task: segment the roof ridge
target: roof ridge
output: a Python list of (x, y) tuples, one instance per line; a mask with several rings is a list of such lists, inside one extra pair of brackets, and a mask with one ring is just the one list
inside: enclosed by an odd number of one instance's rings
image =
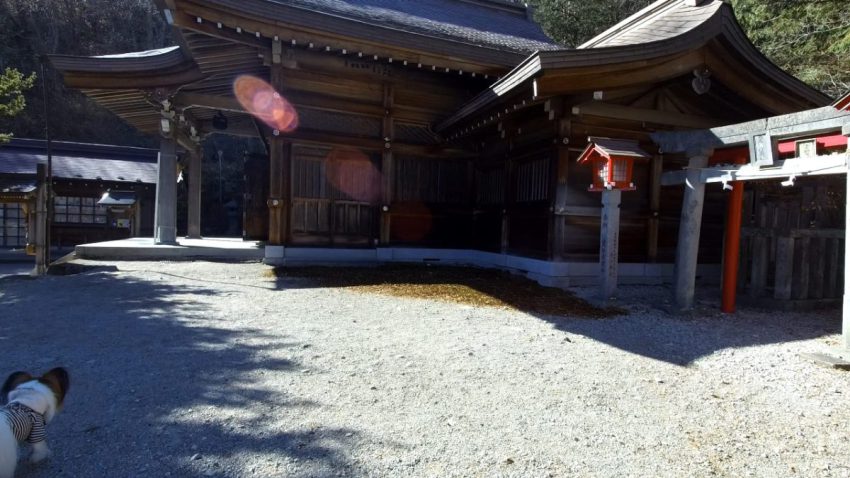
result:
[(682, 0), (659, 0), (647, 6), (587, 41), (577, 47), (577, 49), (582, 49), (593, 48), (596, 44), (600, 43), (652, 19), (684, 2)]
[[(103, 154), (108, 153), (121, 153), (126, 155), (141, 156), (147, 157), (159, 152), (154, 148), (147, 148), (132, 146), (116, 145), (67, 141), (61, 141), (51, 140), (51, 148), (56, 152), (66, 152), (99, 153)], [(10, 142), (6, 144), (6, 147), (13, 147), (29, 149), (46, 149), (47, 141), (42, 139), (24, 138), (12, 138)]]
[(529, 6), (526, 0), (458, 0), (461, 2), (475, 4), (487, 7), (494, 8), (501, 10), (515, 10), (519, 14), (525, 14)]

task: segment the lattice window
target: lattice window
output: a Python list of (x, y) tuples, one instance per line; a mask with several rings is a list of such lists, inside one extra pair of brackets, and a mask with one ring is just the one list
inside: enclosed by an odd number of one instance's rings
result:
[(20, 204), (4, 204), (0, 203), (0, 246), (9, 247), (24, 246), (26, 243), (26, 217)]
[(518, 165), (516, 171), (516, 202), (527, 202), (540, 201), (548, 199), (549, 187), (549, 177), (550, 161), (548, 157), (530, 161)]
[(476, 176), (477, 185), (476, 192), (476, 202), (480, 205), (487, 205), (500, 204), (505, 201), (505, 172), (503, 167), (500, 167), (485, 171), (477, 171)]
[(89, 197), (57, 196), (54, 200), (54, 222), (58, 223), (81, 224), (95, 224), (102, 225), (107, 223), (107, 212), (106, 207), (97, 205), (97, 199)]
[(438, 203), (461, 204), (466, 203), (472, 198), (468, 180), (469, 176), (468, 162), (410, 157), (398, 157), (395, 166), (396, 196), (399, 201), (412, 201), (430, 203)]

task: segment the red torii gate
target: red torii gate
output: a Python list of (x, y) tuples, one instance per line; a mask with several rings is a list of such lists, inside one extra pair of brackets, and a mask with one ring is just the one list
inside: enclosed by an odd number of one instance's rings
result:
[[(725, 313), (734, 313), (736, 306), (736, 294), (739, 266), (741, 234), (744, 192), (744, 181), (733, 181), (726, 183), (730, 189), (727, 206), (727, 217), (725, 229), (725, 242), (726, 246), (724, 250), (721, 310)], [(709, 166), (717, 166), (726, 164), (739, 165), (746, 165), (750, 160), (749, 147), (745, 146), (716, 150), (709, 159)], [(815, 137), (817, 151), (826, 153), (847, 151), (848, 138), (840, 133)], [(784, 159), (793, 158), (796, 151), (796, 143), (798, 139), (779, 142), (778, 146), (779, 158)], [(846, 100), (850, 108), (850, 94)]]
[[(702, 212), (706, 183), (723, 183), (725, 189), (737, 190), (730, 203), (730, 220), (727, 227), (726, 273), (724, 279), (724, 310), (734, 311), (734, 297), (738, 260), (736, 248), (740, 239), (740, 220), (742, 187), (736, 188), (735, 183), (751, 180), (788, 179), (792, 184), (795, 177), (845, 174), (850, 185), (850, 153), (822, 155), (817, 153), (817, 146), (821, 145), (828, 149), (846, 149), (850, 132), (850, 94), (833, 106), (701, 131), (659, 132), (651, 135), (663, 153), (687, 153), (690, 167), (684, 170), (668, 172), (662, 175), (662, 185), (685, 185), (685, 191), (677, 249), (674, 291), (677, 308), (687, 309), (692, 307)], [(850, 280), (845, 280), (844, 292), (843, 349), (850, 352)], [(809, 154), (793, 154), (798, 157), (784, 159), (800, 139), (813, 139)], [(850, 279), (850, 241), (845, 241), (845, 277)], [(709, 157), (716, 163), (728, 163), (724, 165), (708, 166)]]

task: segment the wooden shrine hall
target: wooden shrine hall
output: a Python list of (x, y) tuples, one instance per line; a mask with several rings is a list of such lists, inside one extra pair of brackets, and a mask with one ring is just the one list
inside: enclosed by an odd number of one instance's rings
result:
[[(628, 187), (618, 207), (620, 275), (628, 281), (660, 280), (671, 275), (685, 190), (680, 186), (663, 188), (662, 174), (684, 168), (689, 159), (681, 152), (660, 150), (650, 137), (657, 132), (703, 129), (826, 106), (831, 100), (773, 65), (746, 38), (729, 5), (719, 0), (659, 0), (577, 48), (565, 49), (546, 37), (522, 2), (510, 0), (155, 0), (175, 32), (176, 46), (160, 50), (93, 57), (51, 56), (67, 83), (142, 131), (161, 137), (155, 242), (172, 243), (176, 236), (175, 161), (180, 150), (189, 171), (188, 235), (200, 235), (200, 142), (211, 133), (261, 138), (268, 149), (267, 219), (259, 227), (269, 261), (374, 259), (453, 260), (520, 270), (539, 280), (558, 285), (597, 280), (603, 211), (599, 192), (589, 190), (601, 170), (577, 161), (592, 136), (628, 142), (637, 153)], [(263, 100), (284, 102), (292, 116), (283, 128), (252, 111), (233, 86), (246, 77), (267, 82), (279, 96)], [(699, 262), (719, 268), (723, 239), (723, 207), (707, 208), (703, 215)], [(705, 192), (706, 204), (726, 204), (722, 190)]]

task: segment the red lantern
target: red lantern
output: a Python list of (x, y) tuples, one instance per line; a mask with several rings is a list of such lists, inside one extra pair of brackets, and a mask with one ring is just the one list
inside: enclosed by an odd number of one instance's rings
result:
[(589, 144), (577, 161), (579, 164), (591, 163), (594, 172), (593, 181), (588, 190), (593, 191), (599, 191), (615, 189), (626, 191), (636, 190), (633, 180), (633, 165), (635, 160), (645, 161), (650, 159), (651, 155), (643, 151), (636, 141), (596, 137), (588, 137)]

